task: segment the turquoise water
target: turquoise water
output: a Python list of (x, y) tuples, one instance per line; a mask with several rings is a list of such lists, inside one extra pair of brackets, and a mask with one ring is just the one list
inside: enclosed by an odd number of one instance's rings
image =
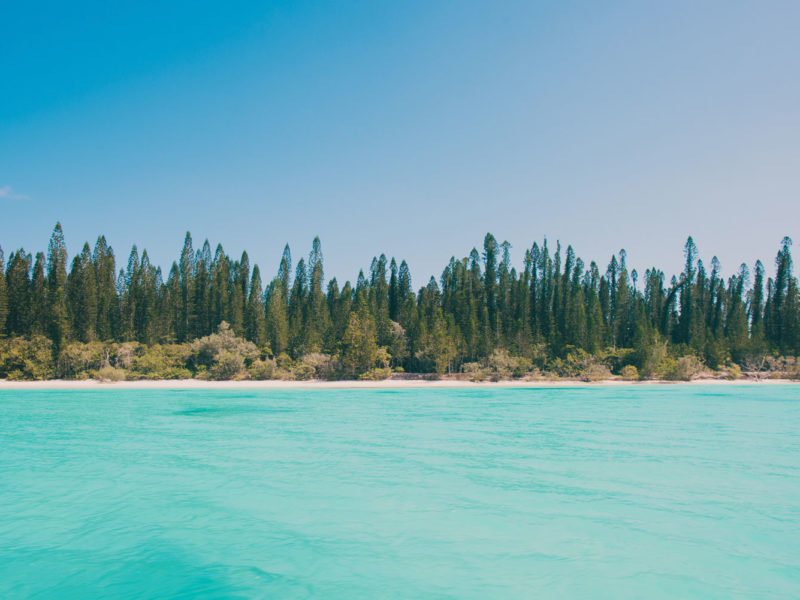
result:
[(800, 386), (728, 387), (658, 387), (549, 389), (236, 391), (180, 390), (0, 391), (0, 598), (540, 598), (800, 598)]

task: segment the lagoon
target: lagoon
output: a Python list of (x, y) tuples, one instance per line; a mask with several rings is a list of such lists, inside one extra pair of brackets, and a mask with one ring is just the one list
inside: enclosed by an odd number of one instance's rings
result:
[(0, 390), (0, 598), (14, 598), (793, 598), (800, 598), (800, 386), (674, 386), (625, 387), (430, 389), (222, 390)]

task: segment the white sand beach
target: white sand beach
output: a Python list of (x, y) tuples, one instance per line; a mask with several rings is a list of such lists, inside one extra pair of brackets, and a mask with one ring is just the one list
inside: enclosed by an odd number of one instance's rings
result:
[(374, 389), (453, 388), (495, 388), (500, 387), (519, 388), (600, 387), (630, 386), (697, 385), (771, 385), (800, 384), (795, 381), (783, 379), (760, 379), (746, 378), (734, 380), (707, 378), (699, 378), (689, 382), (652, 380), (642, 381), (630, 381), (615, 379), (592, 382), (565, 379), (553, 380), (507, 380), (496, 382), (476, 382), (447, 378), (435, 380), (390, 378), (378, 381), (362, 381), (352, 380), (330, 381), (311, 380), (303, 381), (269, 380), (212, 381), (195, 379), (173, 380), (138, 380), (114, 382), (104, 382), (90, 379), (84, 380), (9, 381), (0, 379), (0, 390), (51, 389), (253, 389)]

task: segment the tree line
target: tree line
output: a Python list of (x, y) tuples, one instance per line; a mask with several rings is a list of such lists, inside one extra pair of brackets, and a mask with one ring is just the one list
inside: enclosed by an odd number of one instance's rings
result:
[(716, 256), (706, 266), (690, 236), (684, 247), (685, 265), (681, 274), (669, 278), (655, 266), (641, 274), (628, 268), (625, 250), (613, 256), (604, 268), (592, 260), (588, 265), (569, 247), (543, 241), (526, 250), (519, 269), (510, 263), (510, 245), (487, 233), (480, 252), (474, 248), (465, 258), (451, 258), (438, 281), (433, 277), (415, 292), (407, 263), (383, 255), (373, 258), (368, 273), (360, 272), (354, 284), (325, 279), (320, 238), (314, 239), (310, 253), (294, 264), (288, 244), (284, 249), (277, 273), (264, 285), (259, 267), (251, 264), (247, 253), (231, 258), (219, 244), (213, 252), (207, 239), (197, 251), (188, 232), (179, 257), (166, 274), (134, 245), (123, 268), (118, 269), (115, 253), (102, 235), (91, 248), (88, 243), (69, 262), (61, 224), (55, 225), (46, 254), (15, 250), (5, 257), (0, 247), (0, 331), (7, 346), (13, 340), (44, 341), (56, 367), (73, 344), (138, 344), (140, 355), (148, 347), (186, 345), (216, 334), (224, 322), (225, 334), (248, 341), (258, 352), (249, 352), (247, 362), (282, 360), (285, 365), (300, 364), (304, 357), (326, 357), (329, 375), (343, 378), (393, 370), (424, 373), (478, 372), (505, 362), (514, 370), (562, 371), (599, 363), (615, 373), (630, 366), (642, 377), (658, 377), (680, 357), (690, 356), (710, 370), (732, 365), (749, 368), (767, 356), (797, 356), (800, 352), (800, 292), (792, 271), (791, 240), (784, 237), (777, 254), (774, 275), (769, 278), (760, 260), (724, 280)]

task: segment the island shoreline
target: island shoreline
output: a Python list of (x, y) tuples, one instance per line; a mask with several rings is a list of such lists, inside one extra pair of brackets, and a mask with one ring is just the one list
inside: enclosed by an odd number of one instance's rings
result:
[(18, 381), (0, 380), (0, 390), (74, 390), (171, 389), (252, 389), (275, 390), (306, 389), (456, 389), (525, 388), (536, 389), (584, 387), (588, 388), (633, 386), (638, 387), (658, 387), (680, 385), (717, 385), (721, 386), (740, 385), (800, 385), (798, 381), (783, 379), (754, 379), (750, 378), (733, 380), (709, 378), (699, 378), (689, 381), (647, 380), (642, 381), (606, 380), (588, 382), (570, 379), (548, 380), (511, 380), (476, 382), (466, 380), (446, 379), (431, 380), (421, 379), (389, 379), (376, 381), (348, 380), (325, 381), (321, 380), (258, 380), (216, 381), (192, 379), (174, 380), (139, 380), (112, 382), (104, 382), (92, 379), (80, 380), (66, 380), (62, 379), (35, 381)]

